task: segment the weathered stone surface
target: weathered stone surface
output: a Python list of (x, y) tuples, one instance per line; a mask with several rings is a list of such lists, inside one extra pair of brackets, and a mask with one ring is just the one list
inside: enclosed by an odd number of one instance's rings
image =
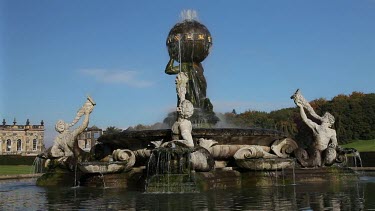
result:
[(298, 146), (296, 142), (293, 139), (289, 138), (285, 138), (283, 139), (277, 140), (273, 143), (272, 144), (271, 149), (277, 156), (281, 158), (285, 158), (289, 157), (292, 152), (296, 149), (298, 148)]
[(99, 173), (103, 174), (112, 173), (116, 173), (128, 170), (129, 169), (133, 166), (129, 161), (118, 161), (116, 162), (82, 162), (78, 164), (79, 169), (84, 173)]
[(76, 185), (75, 182), (76, 175), (74, 173), (67, 170), (57, 170), (59, 171), (49, 172), (44, 174), (36, 180), (36, 185), (41, 186), (49, 186), (68, 187), (72, 187)]
[(126, 172), (111, 174), (85, 174), (81, 176), (79, 181), (81, 186), (90, 187), (120, 188), (127, 190), (144, 191), (146, 178), (145, 177), (145, 173), (143, 168), (134, 168), (131, 170)]
[[(273, 130), (249, 128), (248, 129), (238, 128), (197, 128), (192, 131), (192, 135), (195, 142), (200, 138), (211, 139), (217, 141), (219, 145), (254, 145), (269, 146), (276, 140), (287, 136), (281, 132)], [(97, 141), (110, 146), (114, 149), (123, 148), (133, 150), (148, 148), (151, 142), (159, 140), (170, 141), (172, 140), (172, 134), (170, 129), (165, 129), (161, 130), (154, 130), (132, 131), (123, 131), (122, 133), (106, 135), (101, 136)]]
[(256, 159), (236, 159), (236, 164), (241, 168), (249, 170), (276, 170), (288, 168), (292, 168), (296, 164), (295, 163), (294, 159), (282, 158), (271, 158), (267, 159), (263, 158), (258, 158)]
[(238, 160), (247, 159), (266, 158), (266, 159), (271, 158), (277, 158), (277, 155), (269, 153), (269, 148), (266, 149), (268, 149), (267, 151), (262, 147), (258, 145), (248, 145), (250, 146), (246, 146), (238, 150), (234, 155), (234, 159)]

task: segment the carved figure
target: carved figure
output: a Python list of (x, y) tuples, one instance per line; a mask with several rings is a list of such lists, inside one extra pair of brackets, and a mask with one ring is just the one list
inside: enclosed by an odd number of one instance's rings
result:
[(194, 110), (193, 104), (189, 101), (187, 100), (183, 100), (185, 101), (182, 101), (179, 107), (177, 107), (178, 117), (177, 121), (173, 124), (172, 129), (173, 136), (172, 139), (178, 142), (180, 142), (184, 144), (189, 147), (193, 148), (194, 144), (193, 139), (191, 134), (192, 130), (192, 125), (189, 119), (193, 114)]
[[(75, 118), (71, 124), (66, 123), (62, 120), (60, 120), (56, 123), (55, 128), (59, 135), (55, 138), (54, 143), (51, 149), (51, 156), (57, 158), (62, 157), (73, 156), (73, 149), (75, 141), (80, 134), (86, 129), (89, 123), (89, 117), (93, 109), (96, 104), (91, 97), (88, 97), (84, 105), (79, 109)], [(68, 130), (76, 124), (83, 115), (85, 115), (84, 119), (81, 125), (72, 131)]]
[[(329, 165), (332, 165), (335, 156), (332, 154), (335, 150), (338, 144), (337, 143), (336, 131), (331, 128), (334, 123), (334, 118), (331, 114), (327, 112), (322, 116), (317, 115), (311, 106), (307, 101), (301, 94), (300, 90), (297, 90), (293, 96), (291, 97), (300, 110), (300, 114), (302, 119), (313, 132), (314, 142), (309, 150), (309, 153), (305, 152), (300, 148), (295, 151), (295, 155), (302, 165), (308, 167), (319, 166), (323, 164)], [(315, 118), (321, 122), (321, 124), (318, 124), (308, 118), (305, 112), (305, 109)], [(328, 151), (323, 153), (323, 163), (321, 157), (323, 151), (327, 150), (328, 146), (330, 146)]]
[(186, 73), (182, 72), (178, 73), (175, 80), (176, 86), (176, 90), (178, 97), (178, 104), (179, 106), (181, 102), (185, 100), (185, 96), (187, 91), (187, 84), (189, 79)]
[(177, 121), (173, 124), (172, 129), (173, 137), (171, 138), (175, 141), (180, 142), (184, 144), (189, 147), (193, 148), (194, 144), (193, 139), (191, 133), (192, 129), (192, 125), (189, 119), (194, 113), (194, 106), (189, 100), (185, 100), (186, 91), (186, 87), (188, 82), (188, 79), (186, 73), (181, 72), (177, 74), (175, 82), (176, 82), (176, 91), (180, 101), (177, 108), (178, 117)]

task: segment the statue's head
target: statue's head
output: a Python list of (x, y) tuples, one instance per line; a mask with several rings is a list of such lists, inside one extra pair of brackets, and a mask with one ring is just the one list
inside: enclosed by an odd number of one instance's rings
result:
[(62, 120), (58, 120), (58, 121), (55, 126), (55, 130), (60, 133), (61, 133), (68, 129), (69, 127), (69, 125)]
[(183, 100), (180, 104), (180, 105), (181, 106), (177, 107), (177, 111), (180, 116), (185, 119), (186, 119), (192, 116), (194, 112), (194, 107), (192, 103), (188, 100)]
[(335, 119), (333, 115), (328, 112), (327, 112), (323, 115), (322, 119), (323, 117), (323, 122), (330, 124), (328, 125), (331, 126), (335, 123)]

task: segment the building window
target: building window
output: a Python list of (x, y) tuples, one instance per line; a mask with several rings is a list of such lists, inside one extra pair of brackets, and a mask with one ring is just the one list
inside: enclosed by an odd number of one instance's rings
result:
[(19, 138), (17, 141), (17, 151), (21, 151), (22, 149), (22, 142)]
[(88, 132), (87, 134), (87, 138), (90, 139), (91, 139), (91, 132)]
[(100, 137), (100, 133), (98, 132), (94, 132), (94, 139), (96, 140)]
[(33, 151), (36, 151), (37, 149), (37, 140), (35, 139), (34, 138), (32, 147)]
[(6, 143), (6, 149), (8, 152), (11, 151), (11, 141), (9, 138)]

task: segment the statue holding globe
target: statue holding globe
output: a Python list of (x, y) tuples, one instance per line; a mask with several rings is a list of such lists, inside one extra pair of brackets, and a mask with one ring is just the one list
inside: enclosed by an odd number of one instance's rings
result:
[[(218, 120), (214, 113), (212, 104), (206, 96), (207, 84), (204, 74), (204, 70), (201, 62), (208, 56), (212, 43), (212, 38), (210, 33), (204, 25), (193, 19), (186, 19), (181, 22), (176, 24), (170, 31), (166, 43), (170, 59), (165, 69), (165, 73), (170, 75), (184, 72), (188, 77), (188, 81), (186, 89), (186, 100), (189, 100), (193, 105), (195, 110), (197, 110), (196, 115), (192, 117), (193, 121), (198, 122), (207, 121), (204, 122), (214, 126)], [(181, 100), (179, 96), (177, 104), (178, 106)], [(204, 117), (203, 120), (198, 117)]]

